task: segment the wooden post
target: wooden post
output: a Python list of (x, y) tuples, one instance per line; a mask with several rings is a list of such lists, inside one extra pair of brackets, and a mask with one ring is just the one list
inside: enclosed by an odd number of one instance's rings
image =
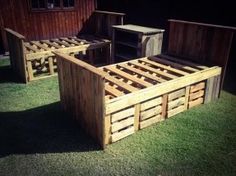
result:
[(140, 104), (137, 104), (133, 107), (135, 108), (134, 121), (134, 130), (137, 131), (139, 130), (139, 124), (140, 118), (139, 120), (140, 116), (140, 106), (141, 108)]
[(49, 67), (50, 76), (51, 75), (55, 74), (54, 73), (53, 60), (52, 56), (51, 58), (50, 56), (48, 59)]
[(27, 65), (28, 77), (28, 81), (29, 81), (33, 80), (34, 76), (33, 75), (32, 62), (31, 61), (27, 61)]
[(168, 98), (168, 94), (164, 94), (162, 97), (162, 111), (161, 116), (163, 117), (161, 117), (163, 121), (166, 117), (167, 115), (167, 110)]
[(190, 90), (190, 86), (187, 86), (185, 92), (185, 98), (184, 109), (187, 110), (188, 109), (189, 97)]
[(105, 148), (105, 146), (111, 142), (111, 115), (109, 114), (110, 115), (106, 115), (104, 121), (104, 141), (103, 148)]

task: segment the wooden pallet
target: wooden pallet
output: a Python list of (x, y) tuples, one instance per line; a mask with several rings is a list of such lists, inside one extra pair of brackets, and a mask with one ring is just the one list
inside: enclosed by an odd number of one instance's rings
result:
[(219, 91), (221, 68), (217, 66), (209, 67), (186, 61), (166, 55), (161, 55), (154, 57), (147, 57), (107, 66), (96, 68), (92, 66), (67, 55), (58, 53), (57, 56), (59, 64), (59, 80), (61, 99), (62, 104), (65, 110), (73, 115), (87, 132), (93, 136), (103, 147), (108, 144), (115, 142), (134, 133), (134, 132), (166, 119), (195, 106), (214, 100), (218, 97)]
[(11, 43), (10, 50), (11, 64), (14, 70), (19, 74), (23, 81), (26, 82), (56, 75), (57, 71), (57, 66), (55, 56), (52, 52), (59, 51), (81, 59), (92, 64), (97, 64), (106, 63), (110, 62), (110, 40), (104, 39), (89, 35), (85, 35), (68, 37), (62, 37), (54, 39), (34, 41), (25, 42), (25, 37), (9, 29), (6, 29), (8, 37), (9, 43)]

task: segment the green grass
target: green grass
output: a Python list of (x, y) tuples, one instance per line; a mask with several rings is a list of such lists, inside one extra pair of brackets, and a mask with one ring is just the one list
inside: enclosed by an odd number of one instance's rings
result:
[(77, 127), (77, 125), (60, 109), (59, 100), (58, 82), (56, 77), (33, 82), (27, 85), (14, 82), (12, 76), (2, 75), (10, 72), (8, 66), (8, 60), (0, 60), (0, 83), (0, 176), (10, 176), (47, 175), (54, 176), (61, 175), (69, 176), (80, 175), (192, 175), (236, 175), (236, 96), (223, 91), (221, 97), (218, 101), (197, 107), (173, 117), (161, 123), (154, 125), (120, 141), (108, 146), (106, 150), (101, 151), (97, 145)]

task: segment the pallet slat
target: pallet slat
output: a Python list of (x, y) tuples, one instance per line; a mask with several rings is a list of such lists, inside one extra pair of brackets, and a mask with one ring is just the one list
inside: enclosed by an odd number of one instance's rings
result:
[(162, 102), (162, 97), (157, 97), (159, 98), (153, 98), (155, 99), (148, 100), (145, 102), (141, 103), (141, 109), (139, 110), (143, 111), (150, 108), (161, 104)]
[(155, 107), (145, 111), (142, 111), (140, 115), (140, 118), (142, 121), (153, 116), (160, 114), (162, 109), (161, 110), (161, 106), (156, 106), (158, 107)]
[(130, 117), (126, 119), (119, 122), (116, 122), (111, 125), (111, 132), (113, 133), (117, 131), (132, 125), (134, 124), (134, 117)]
[(140, 123), (140, 129), (146, 128), (147, 127), (158, 122), (162, 121), (161, 115), (156, 115), (158, 116), (154, 116), (154, 117), (141, 122)]
[(130, 135), (134, 133), (134, 127), (133, 126), (131, 127), (126, 129), (121, 131), (122, 132), (118, 132), (111, 135), (111, 141), (114, 142), (115, 142)]
[(190, 86), (190, 93), (192, 93), (205, 88), (205, 82), (201, 82), (201, 83), (196, 84), (192, 86)]
[(125, 110), (118, 112), (117, 112), (113, 114), (112, 113), (111, 120), (112, 123), (116, 121), (121, 120), (127, 117), (134, 115), (134, 107), (130, 108), (129, 108)]

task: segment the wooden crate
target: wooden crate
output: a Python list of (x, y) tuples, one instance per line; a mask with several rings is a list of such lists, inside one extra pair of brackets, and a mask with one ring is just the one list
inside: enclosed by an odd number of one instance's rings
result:
[(212, 101), (218, 97), (220, 80), (221, 68), (217, 66), (209, 67), (181, 60), (165, 55), (161, 55), (153, 57), (147, 57), (102, 67), (96, 68), (82, 61), (61, 53), (56, 53), (59, 72), (59, 79), (61, 103), (64, 109), (73, 116), (84, 129), (103, 147), (119, 140), (134, 133), (139, 130), (166, 119), (195, 106)]

